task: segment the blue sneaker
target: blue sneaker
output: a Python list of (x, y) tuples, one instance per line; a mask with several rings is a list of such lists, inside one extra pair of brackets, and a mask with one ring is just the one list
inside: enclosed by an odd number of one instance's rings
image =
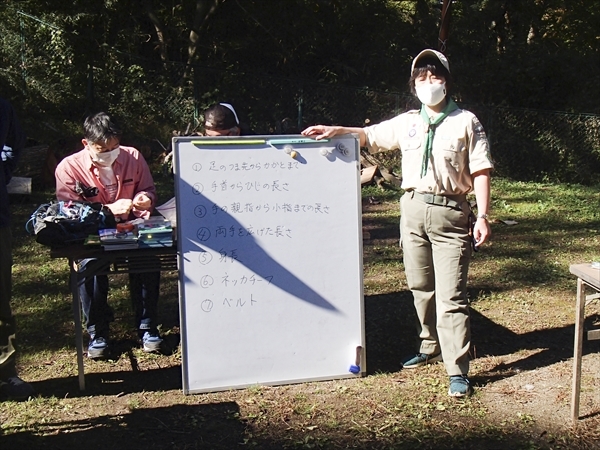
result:
[(469, 396), (473, 393), (473, 389), (466, 375), (459, 375), (455, 376), (450, 376), (450, 384), (448, 393), (450, 396), (459, 398), (462, 397)]
[(106, 338), (99, 336), (91, 335), (88, 349), (87, 356), (92, 359), (107, 359), (109, 352), (109, 347)]
[(151, 332), (153, 331), (146, 331), (142, 337), (143, 348), (144, 352), (160, 352), (162, 346), (163, 340), (157, 331)]
[(422, 353), (419, 353), (415, 356), (411, 357), (407, 359), (402, 363), (402, 367), (406, 369), (411, 369), (415, 368), (429, 364), (432, 364), (437, 362), (442, 361), (442, 357), (441, 352), (435, 355), (431, 355)]

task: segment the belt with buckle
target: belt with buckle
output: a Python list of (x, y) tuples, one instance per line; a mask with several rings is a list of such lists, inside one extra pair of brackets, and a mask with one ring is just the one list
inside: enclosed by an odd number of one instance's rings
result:
[(412, 198), (416, 198), (422, 201), (427, 204), (435, 205), (440, 206), (446, 206), (452, 208), (458, 209), (462, 209), (462, 204), (466, 199), (466, 195), (447, 196), (431, 194), (432, 193), (423, 193), (415, 191), (411, 191)]

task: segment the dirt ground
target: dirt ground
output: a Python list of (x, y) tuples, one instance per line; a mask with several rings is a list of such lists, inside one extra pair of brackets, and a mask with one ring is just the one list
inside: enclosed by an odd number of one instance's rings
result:
[[(188, 395), (182, 394), (180, 356), (178, 352), (168, 356), (143, 354), (134, 340), (125, 338), (118, 341), (115, 359), (111, 361), (85, 361), (87, 390), (81, 393), (77, 388), (75, 353), (67, 350), (49, 353), (41, 366), (25, 365), (22, 376), (32, 381), (40, 397), (22, 404), (11, 403), (0, 412), (4, 433), (0, 438), (3, 449), (113, 448), (118, 449), (167, 448), (171, 449), (294, 448), (390, 448), (543, 449), (560, 448), (589, 449), (600, 448), (600, 353), (586, 351), (583, 361), (580, 419), (576, 428), (571, 425), (570, 416), (572, 362), (552, 341), (548, 346), (498, 355), (479, 356), (473, 360), (471, 375), (477, 392), (469, 401), (457, 403), (446, 396), (445, 372), (442, 363), (412, 371), (400, 370), (395, 356), (398, 352), (394, 337), (398, 319), (386, 319), (379, 314), (390, 308), (390, 297), (366, 297), (367, 346), (378, 347), (369, 354), (368, 376), (358, 379), (338, 380), (269, 387), (258, 387), (235, 391)], [(389, 429), (402, 416), (409, 416), (410, 427), (393, 434)], [(455, 433), (464, 427), (465, 438), (444, 440), (444, 433)], [(564, 341), (566, 354), (571, 343), (569, 330), (563, 330)], [(490, 327), (474, 315), (474, 328)], [(167, 337), (176, 345), (178, 336), (174, 334)], [(491, 330), (490, 339), (503, 338)], [(429, 404), (436, 405), (434, 410), (423, 408)], [(501, 346), (512, 344), (503, 340)]]

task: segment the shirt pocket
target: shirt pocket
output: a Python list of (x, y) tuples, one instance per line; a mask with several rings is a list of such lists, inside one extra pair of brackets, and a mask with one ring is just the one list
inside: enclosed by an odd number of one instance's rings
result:
[(464, 139), (449, 137), (448, 138), (440, 136), (440, 138), (435, 140), (433, 150), (434, 154), (442, 157), (445, 163), (445, 166), (450, 170), (459, 171), (463, 169), (467, 161), (467, 157), (468, 155), (466, 143)]
[(422, 143), (421, 139), (404, 139), (406, 140), (402, 140), (400, 144), (401, 144), (400, 149), (401, 147), (402, 152), (408, 152), (421, 151)]

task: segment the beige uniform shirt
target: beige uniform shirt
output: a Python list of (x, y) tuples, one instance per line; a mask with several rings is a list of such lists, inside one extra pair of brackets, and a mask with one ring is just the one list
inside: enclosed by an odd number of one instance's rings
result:
[(400, 149), (402, 154), (402, 189), (442, 195), (457, 195), (469, 193), (473, 188), (472, 174), (481, 170), (493, 168), (487, 137), (481, 124), (474, 114), (466, 110), (456, 109), (436, 129), (433, 142), (432, 155), (429, 161), (426, 175), (421, 179), (421, 172), (426, 134), (426, 125), (418, 110), (409, 111), (386, 121), (365, 128), (367, 146), (371, 152)]

